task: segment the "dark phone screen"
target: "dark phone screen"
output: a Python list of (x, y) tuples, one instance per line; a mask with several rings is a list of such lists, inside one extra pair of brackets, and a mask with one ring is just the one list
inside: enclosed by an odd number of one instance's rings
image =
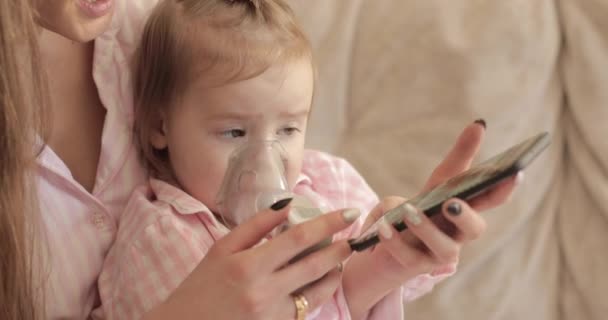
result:
[(487, 160), (456, 176), (437, 186), (430, 191), (420, 195), (410, 200), (410, 203), (424, 211), (432, 208), (453, 197), (458, 196), (466, 195), (465, 199), (475, 196), (477, 192), (473, 194), (466, 194), (470, 190), (474, 190), (476, 186), (483, 186), (484, 182), (491, 181), (496, 178), (505, 178), (518, 172), (526, 163), (519, 163), (527, 158), (523, 156), (528, 154), (539, 141), (538, 137), (534, 137), (523, 142)]
[[(491, 186), (521, 170), (548, 146), (549, 138), (547, 133), (541, 133), (518, 144), (454, 177), (426, 192), (412, 198), (407, 202), (424, 211), (428, 215), (432, 215), (438, 211), (444, 201), (456, 197), (466, 200), (474, 197)], [(390, 223), (396, 226), (398, 230), (402, 230), (406, 227), (403, 221), (405, 213), (401, 205), (386, 213), (384, 217)], [(377, 236), (377, 226), (373, 225), (360, 238), (351, 241), (351, 246), (368, 241)]]

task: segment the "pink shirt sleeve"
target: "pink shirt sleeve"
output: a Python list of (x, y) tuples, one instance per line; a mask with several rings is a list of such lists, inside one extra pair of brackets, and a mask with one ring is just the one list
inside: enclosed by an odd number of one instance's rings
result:
[(165, 215), (146, 227), (141, 229), (133, 239), (113, 249), (109, 255), (99, 282), (105, 316), (109, 319), (116, 320), (127, 320), (138, 319), (153, 307), (166, 300), (169, 296), (192, 271), (207, 252), (196, 237), (175, 218), (169, 215)]
[[(303, 172), (309, 178), (309, 182), (299, 185), (299, 192), (313, 199), (319, 204), (332, 210), (344, 208), (359, 208), (362, 212), (362, 217), (350, 228), (337, 235), (334, 239), (348, 239), (360, 234), (362, 225), (369, 213), (378, 202), (378, 197), (352, 165), (345, 160), (325, 153), (314, 151), (307, 151), (304, 161)], [(382, 299), (369, 313), (368, 320), (378, 320), (403, 319), (404, 302), (412, 301), (431, 291), (434, 285), (453, 274), (455, 270), (456, 265), (450, 265), (436, 270), (431, 274), (422, 274), (408, 281)], [(332, 319), (351, 319), (347, 304), (341, 287), (336, 293), (333, 300), (321, 307), (317, 314), (313, 314), (311, 319), (325, 320)], [(326, 310), (340, 310), (340, 313), (324, 312)]]

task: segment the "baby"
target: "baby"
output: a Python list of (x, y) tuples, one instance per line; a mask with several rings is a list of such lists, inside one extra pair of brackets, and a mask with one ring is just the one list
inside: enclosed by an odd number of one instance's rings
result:
[[(169, 296), (192, 271), (218, 240), (228, 234), (235, 219), (223, 217), (217, 201), (231, 154), (247, 141), (278, 141), (283, 149), (286, 182), (291, 192), (306, 197), (318, 207), (330, 209), (355, 208), (367, 214), (378, 202), (378, 198), (352, 166), (342, 159), (304, 148), (307, 125), (313, 96), (314, 70), (311, 46), (295, 20), (292, 12), (282, 0), (251, 1), (203, 0), (167, 0), (161, 2), (152, 13), (145, 27), (142, 41), (135, 55), (134, 85), (135, 107), (135, 134), (140, 154), (150, 174), (149, 184), (135, 191), (121, 219), (115, 243), (108, 255), (99, 282), (103, 308), (108, 319), (137, 319)], [(325, 319), (350, 319), (349, 308), (341, 286), (330, 300), (308, 313), (308, 318)], [(414, 279), (408, 288), (411, 298), (421, 294), (452, 271), (448, 271)], [(334, 241), (355, 237), (360, 231), (365, 214), (342, 232), (334, 235)], [(381, 302), (400, 310), (402, 299)]]

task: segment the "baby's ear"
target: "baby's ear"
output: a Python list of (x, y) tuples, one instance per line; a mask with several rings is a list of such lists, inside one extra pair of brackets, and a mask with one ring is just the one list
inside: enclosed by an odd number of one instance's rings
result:
[(157, 118), (152, 126), (150, 134), (150, 142), (155, 149), (162, 150), (167, 148), (168, 144), (167, 131), (166, 118), (162, 112)]

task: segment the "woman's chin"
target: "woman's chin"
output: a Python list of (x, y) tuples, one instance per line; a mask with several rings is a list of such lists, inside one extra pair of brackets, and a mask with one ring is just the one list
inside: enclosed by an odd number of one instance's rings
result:
[(108, 30), (109, 25), (111, 20), (111, 16), (105, 21), (96, 21), (85, 24), (59, 25), (60, 26), (44, 23), (40, 23), (43, 28), (58, 34), (70, 40), (81, 43), (85, 43), (93, 40)]
[(72, 37), (67, 37), (75, 41), (82, 42), (88, 42), (96, 38), (108, 30), (112, 19), (112, 15), (110, 15), (103, 18), (103, 20), (99, 19), (80, 26), (73, 34)]
[[(39, 22), (40, 26), (71, 40), (77, 42), (85, 43), (93, 40), (108, 30), (111, 23), (114, 12), (114, 6), (109, 7), (106, 11), (101, 12), (96, 16), (86, 12), (77, 5), (72, 5), (66, 9), (53, 11), (51, 8), (44, 6), (39, 8), (40, 16)], [(85, 0), (77, 0), (77, 2), (88, 2)]]

